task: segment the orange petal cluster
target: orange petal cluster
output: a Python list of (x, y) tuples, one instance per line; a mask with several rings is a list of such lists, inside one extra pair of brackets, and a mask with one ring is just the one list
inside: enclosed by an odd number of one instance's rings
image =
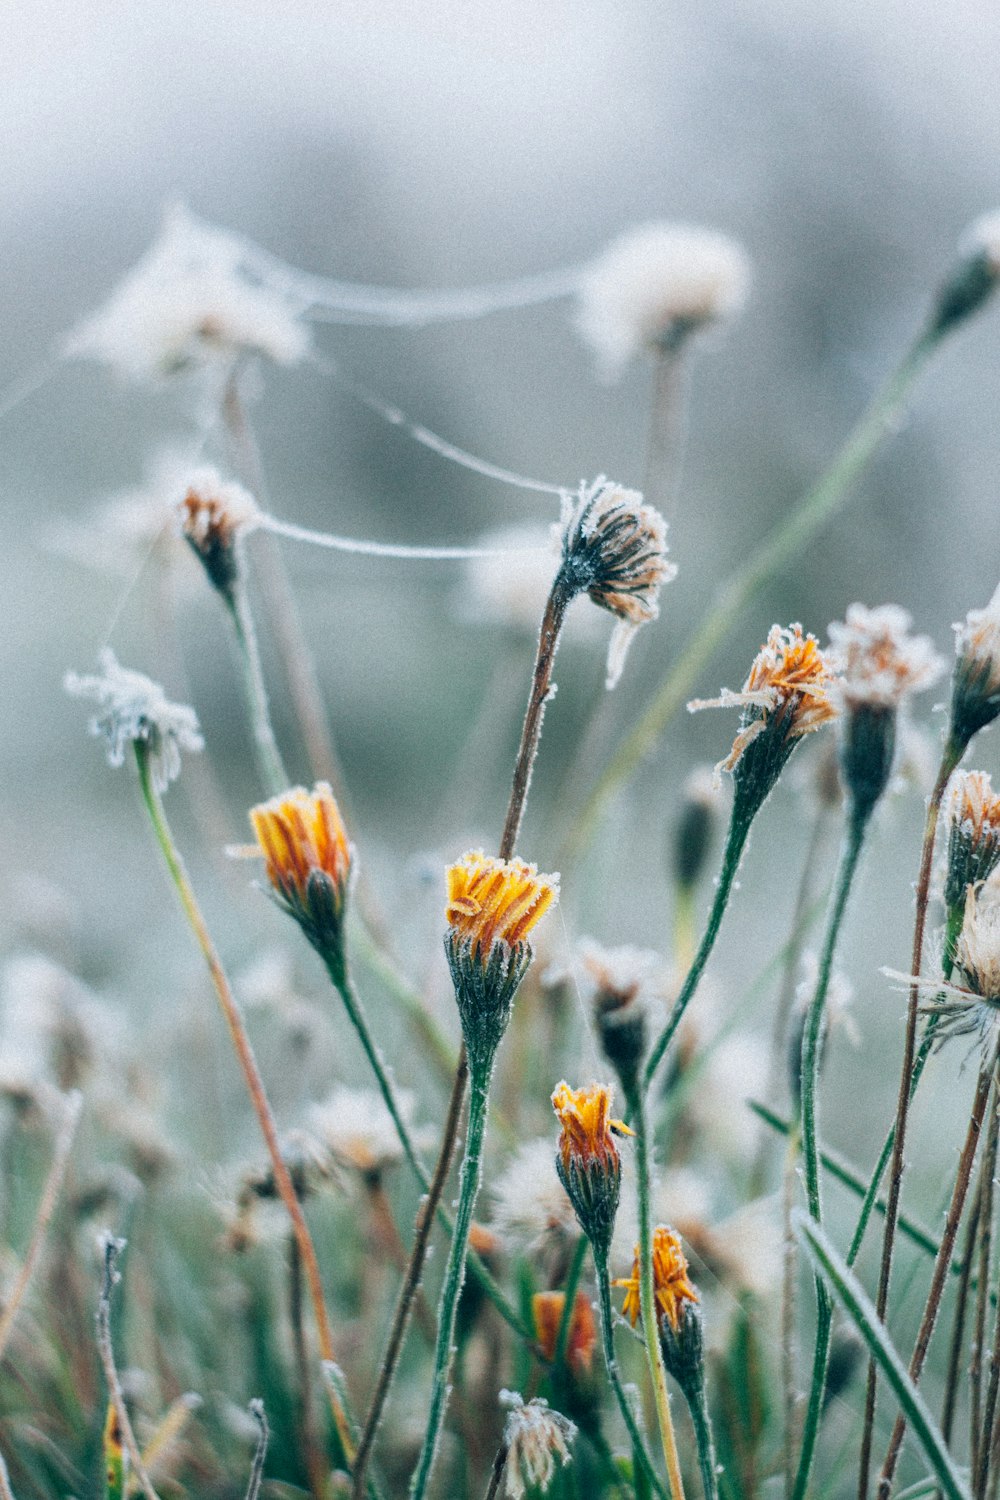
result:
[(453, 932), (461, 939), (468, 939), (472, 956), (485, 958), (498, 941), (514, 947), (524, 942), (539, 920), (558, 898), (558, 876), (538, 876), (537, 867), (518, 859), (506, 861), (486, 856), (480, 851), (471, 851), (447, 870), (447, 896), (446, 919)]
[[(684, 1301), (696, 1303), (700, 1300), (688, 1277), (688, 1264), (682, 1250), (680, 1236), (665, 1226), (659, 1225), (654, 1232), (653, 1255), (654, 1293), (658, 1319), (667, 1320), (675, 1333), (679, 1331), (681, 1315)], [(622, 1311), (634, 1327), (641, 1314), (640, 1289), (640, 1247), (636, 1245), (631, 1278), (615, 1280), (614, 1285), (627, 1289)]]
[(336, 801), (328, 784), (320, 781), (310, 793), (300, 786), (251, 809), (250, 818), (260, 847), (265, 857), (267, 875), (275, 891), (285, 898), (304, 904), (307, 898), (307, 886), (310, 875), (317, 870), (325, 873), (339, 890), (345, 890), (350, 870), (352, 853)]
[[(577, 1291), (570, 1320), (566, 1349), (567, 1364), (578, 1376), (588, 1373), (592, 1370), (593, 1356), (597, 1341), (597, 1331), (592, 1305), (586, 1293)], [(535, 1294), (532, 1299), (533, 1322), (538, 1342), (549, 1361), (554, 1359), (566, 1301), (565, 1292), (549, 1291)]]
[(595, 1084), (575, 1091), (563, 1080), (552, 1093), (552, 1103), (561, 1127), (559, 1150), (564, 1170), (568, 1175), (573, 1161), (584, 1168), (596, 1163), (603, 1169), (617, 1172), (621, 1163), (614, 1136), (634, 1134), (623, 1122), (610, 1119), (610, 1091), (606, 1087)]

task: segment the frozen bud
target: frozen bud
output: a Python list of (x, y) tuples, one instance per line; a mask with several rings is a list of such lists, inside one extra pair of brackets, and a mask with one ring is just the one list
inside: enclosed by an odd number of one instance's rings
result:
[(310, 350), (310, 334), (303, 318), (306, 306), (285, 287), (268, 286), (245, 240), (201, 222), (179, 207), (168, 216), (159, 238), (116, 289), (106, 303), (73, 332), (64, 347), (67, 357), (91, 359), (107, 365), (127, 379), (140, 382), (167, 377), (190, 369), (220, 366), (225, 369), (241, 356), (258, 354), (284, 366), (300, 362)]
[(638, 1088), (646, 1049), (650, 992), (654, 977), (663, 964), (657, 954), (628, 947), (606, 949), (593, 942), (586, 941), (580, 944), (579, 956), (583, 980), (591, 994), (592, 1009), (602, 1050), (618, 1075), (627, 1099), (633, 1099)]
[(1000, 210), (981, 215), (969, 225), (959, 242), (956, 262), (949, 277), (939, 290), (933, 311), (929, 329), (929, 337), (939, 337), (979, 309), (993, 293), (1000, 279)]
[(473, 1079), (482, 1085), (488, 1078), (496, 1051), (510, 1018), (514, 997), (532, 959), (529, 934), (558, 898), (558, 875), (539, 876), (537, 867), (518, 859), (504, 861), (473, 850), (447, 869), (447, 930), (445, 946)]
[(835, 719), (838, 710), (831, 691), (836, 679), (833, 662), (811, 634), (803, 635), (800, 623), (787, 627), (773, 626), (739, 693), (727, 689), (715, 700), (694, 700), (687, 705), (692, 713), (705, 708), (737, 706), (742, 708), (740, 727), (730, 753), (718, 766), (733, 773), (737, 801), (733, 816), (752, 816), (768, 796), (799, 740)]
[(529, 1487), (546, 1494), (556, 1474), (557, 1462), (565, 1467), (571, 1460), (570, 1446), (578, 1430), (569, 1419), (550, 1408), (543, 1398), (537, 1397), (526, 1404), (519, 1394), (504, 1390), (499, 1393), (501, 1402), (509, 1411), (504, 1430), (504, 1445), (507, 1451), (506, 1482), (505, 1491), (510, 1500), (523, 1500)]
[(336, 801), (328, 784), (320, 781), (310, 793), (300, 786), (251, 809), (249, 817), (265, 862), (267, 876), (277, 903), (298, 922), (305, 936), (328, 965), (343, 965), (344, 917), (354, 853), (347, 836)]
[(623, 233), (585, 270), (578, 289), (577, 326), (586, 343), (592, 348), (604, 378), (615, 379), (630, 360), (642, 352), (674, 352), (704, 326), (735, 316), (744, 307), (750, 278), (749, 261), (738, 242), (714, 231), (689, 225), (654, 222)]
[[(665, 1225), (657, 1225), (653, 1237), (653, 1271), (656, 1318), (661, 1329), (666, 1324), (675, 1334), (680, 1331), (684, 1315), (684, 1303), (698, 1303), (698, 1295), (688, 1276), (688, 1264), (681, 1245), (680, 1236)], [(641, 1280), (641, 1255), (638, 1243), (635, 1248), (631, 1277), (616, 1280), (613, 1285), (626, 1289), (622, 1312), (634, 1327), (641, 1316), (640, 1284)]]
[(717, 780), (710, 768), (698, 767), (688, 777), (682, 790), (680, 808), (672, 831), (670, 867), (675, 880), (680, 887), (689, 890), (695, 886), (703, 872), (712, 844), (720, 811), (721, 795)]
[[(584, 1292), (577, 1291), (570, 1316), (565, 1355), (566, 1363), (573, 1374), (579, 1378), (591, 1374), (597, 1339), (597, 1331), (591, 1302)], [(536, 1338), (546, 1357), (552, 1362), (555, 1358), (559, 1334), (566, 1308), (566, 1294), (557, 1290), (535, 1294), (532, 1299), (532, 1313)]]
[(621, 1189), (621, 1161), (615, 1138), (632, 1134), (624, 1122), (610, 1119), (611, 1095), (608, 1088), (596, 1084), (574, 1091), (564, 1080), (555, 1089), (551, 1100), (560, 1125), (556, 1167), (583, 1230), (591, 1242), (598, 1264), (606, 1261), (610, 1247)]
[(957, 661), (954, 670), (950, 719), (951, 738), (958, 750), (964, 749), (976, 733), (990, 724), (1000, 713), (1000, 585), (984, 609), (969, 611), (964, 621), (955, 624)]
[(590, 486), (582, 485), (576, 503), (566, 503), (562, 525), (563, 559), (559, 577), (568, 598), (585, 591), (593, 602), (619, 618), (609, 647), (607, 686), (612, 689), (619, 679), (629, 644), (637, 628), (659, 616), (659, 588), (676, 577), (677, 567), (667, 557), (666, 522), (657, 510), (644, 504), (640, 493), (606, 481), (602, 476)]
[(184, 497), (176, 507), (181, 533), (203, 566), (210, 582), (224, 597), (229, 595), (239, 575), (238, 543), (241, 537), (259, 523), (260, 511), (253, 497), (240, 485), (223, 481), (217, 471), (207, 468), (194, 472), (186, 482)]
[(954, 775), (949, 788), (947, 809), (948, 843), (944, 897), (950, 924), (952, 912), (958, 911), (960, 920), (968, 889), (988, 880), (1000, 862), (1000, 796), (994, 795), (989, 774), (978, 771), (959, 771)]
[(848, 608), (845, 621), (831, 624), (828, 631), (841, 673), (831, 691), (842, 712), (840, 762), (843, 780), (857, 812), (867, 816), (885, 790), (890, 777), (895, 749), (897, 714), (911, 696), (937, 681), (945, 665), (928, 637), (910, 635), (910, 614), (891, 604), (872, 609), (856, 602)]
[(110, 647), (101, 653), (99, 675), (81, 676), (70, 671), (64, 678), (64, 688), (73, 696), (94, 699), (100, 710), (90, 722), (90, 733), (105, 740), (109, 765), (122, 766), (128, 745), (143, 746), (148, 759), (154, 787), (161, 792), (180, 774), (182, 751), (200, 751), (205, 746), (195, 712), (188, 706), (170, 702), (161, 686), (143, 674), (121, 667)]

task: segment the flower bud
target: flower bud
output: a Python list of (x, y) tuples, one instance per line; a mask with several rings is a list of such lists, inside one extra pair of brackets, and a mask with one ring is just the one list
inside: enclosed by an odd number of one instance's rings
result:
[(553, 1092), (552, 1103), (561, 1126), (556, 1163), (558, 1174), (599, 1263), (605, 1261), (609, 1252), (620, 1195), (621, 1161), (614, 1137), (633, 1134), (623, 1122), (610, 1119), (610, 1089), (596, 1084), (574, 1091), (563, 1080)]
[(939, 337), (977, 311), (995, 290), (1000, 279), (1000, 212), (991, 212), (981, 216), (968, 227), (958, 246), (958, 258), (949, 277), (938, 291), (929, 329), (930, 336)]
[(720, 790), (710, 770), (699, 766), (687, 779), (682, 790), (681, 806), (672, 831), (670, 851), (670, 870), (678, 886), (687, 891), (693, 890), (704, 871), (716, 831), (721, 799)]
[(1000, 796), (994, 795), (989, 774), (977, 771), (960, 771), (954, 776), (949, 789), (947, 867), (944, 892), (945, 904), (949, 911), (964, 907), (967, 889), (988, 880), (1000, 861)]
[(257, 523), (260, 513), (257, 504), (249, 493), (237, 484), (224, 483), (216, 470), (206, 469), (193, 474), (188, 481), (185, 494), (177, 508), (181, 533), (203, 566), (212, 586), (228, 599), (239, 575), (240, 563), (238, 545), (240, 538)]
[(633, 1101), (640, 1085), (641, 1073), (647, 1047), (648, 991), (651, 973), (661, 961), (655, 953), (626, 947), (605, 949), (592, 942), (581, 943), (580, 956), (583, 977), (592, 997), (592, 1010), (602, 1051), (617, 1073), (627, 1100)]
[(266, 864), (266, 872), (276, 900), (298, 923), (306, 937), (327, 964), (342, 964), (345, 911), (354, 852), (347, 838), (336, 801), (328, 784), (320, 781), (311, 794), (299, 786), (250, 810), (250, 819)]
[(1000, 586), (984, 609), (969, 611), (964, 621), (955, 624), (957, 662), (954, 670), (950, 716), (951, 739), (958, 750), (964, 750), (975, 734), (990, 724), (1000, 713)]

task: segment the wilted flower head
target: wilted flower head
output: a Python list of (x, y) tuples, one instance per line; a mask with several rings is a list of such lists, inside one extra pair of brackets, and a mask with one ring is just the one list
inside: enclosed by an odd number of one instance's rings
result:
[(497, 1231), (509, 1245), (530, 1253), (552, 1254), (558, 1259), (563, 1258), (571, 1240), (575, 1239), (577, 1227), (575, 1212), (557, 1173), (550, 1139), (546, 1137), (522, 1142), (491, 1188), (495, 1204), (494, 1221)]
[[(577, 1291), (571, 1312), (566, 1347), (566, 1362), (575, 1375), (581, 1376), (591, 1372), (597, 1339), (597, 1331), (591, 1302), (584, 1292)], [(549, 1291), (535, 1294), (532, 1299), (533, 1320), (536, 1338), (547, 1358), (553, 1361), (557, 1349), (558, 1337), (566, 1305), (565, 1292)]]
[(353, 855), (336, 802), (329, 784), (320, 781), (310, 793), (300, 786), (251, 809), (249, 816), (266, 864), (266, 873), (279, 904), (298, 922), (307, 938), (327, 962), (342, 960), (343, 921)]
[(227, 365), (243, 354), (260, 354), (281, 365), (294, 365), (307, 354), (311, 338), (301, 316), (305, 307), (264, 281), (257, 266), (250, 267), (246, 244), (237, 237), (198, 221), (181, 207), (168, 214), (159, 238), (103, 306), (81, 324), (68, 339), (65, 354), (105, 363), (130, 380), (144, 381), (211, 364)]
[(1000, 862), (1000, 797), (993, 792), (990, 776), (983, 772), (973, 770), (955, 772), (949, 787), (947, 817), (949, 833), (944, 897), (949, 911), (964, 905), (967, 889), (987, 880)]
[(1000, 890), (992, 881), (977, 888), (970, 885), (966, 893), (962, 925), (954, 947), (954, 981), (929, 980), (884, 969), (889, 977), (902, 980), (932, 994), (935, 999), (925, 1007), (925, 1013), (936, 1018), (936, 1037), (943, 1040), (953, 1036), (977, 1035), (985, 1055), (1000, 1020)]
[(651, 996), (662, 961), (657, 953), (626, 947), (607, 949), (586, 939), (579, 946), (580, 968), (585, 985), (590, 993), (593, 1013), (603, 1052), (618, 1074), (628, 1098), (637, 1087), (646, 1046), (647, 1021)]
[(643, 504), (641, 494), (599, 478), (590, 486), (582, 485), (576, 503), (566, 503), (563, 519), (563, 560), (561, 578), (571, 593), (586, 592), (594, 603), (616, 615), (619, 621), (609, 648), (607, 686), (613, 688), (621, 674), (627, 649), (636, 629), (659, 616), (659, 588), (676, 577), (677, 567), (667, 557), (666, 522), (655, 508)]
[(506, 1494), (510, 1500), (522, 1500), (529, 1486), (546, 1493), (556, 1473), (557, 1461), (565, 1466), (571, 1461), (569, 1446), (576, 1434), (576, 1426), (561, 1413), (551, 1410), (544, 1398), (536, 1397), (526, 1404), (519, 1394), (502, 1389), (500, 1393), (500, 1403), (509, 1409), (504, 1431), (504, 1442), (508, 1452), (506, 1475)]
[[(320, 1142), (328, 1149), (338, 1165), (358, 1172), (364, 1177), (377, 1177), (403, 1160), (404, 1153), (396, 1126), (380, 1093), (372, 1089), (337, 1086), (326, 1100), (313, 1106), (310, 1115), (310, 1125)], [(397, 1089), (396, 1100), (402, 1120), (415, 1136), (419, 1134), (412, 1129), (416, 1104), (415, 1095), (404, 1089)]]
[(496, 1050), (509, 1022), (514, 997), (533, 956), (528, 935), (558, 897), (558, 875), (540, 876), (536, 867), (518, 859), (507, 861), (485, 856), (482, 851), (471, 851), (447, 870), (446, 950), (473, 1078), (481, 1084), (491, 1071)]
[(812, 634), (804, 635), (800, 623), (787, 627), (773, 626), (754, 663), (740, 693), (725, 689), (715, 700), (694, 700), (687, 705), (691, 713), (709, 707), (742, 706), (741, 724), (731, 751), (718, 767), (733, 772), (738, 792), (746, 795), (757, 806), (766, 798), (798, 741), (835, 718), (837, 710), (830, 690), (836, 681), (833, 663)]
[(598, 358), (600, 369), (606, 378), (615, 378), (632, 357), (645, 350), (674, 350), (682, 345), (689, 335), (708, 324), (738, 314), (745, 302), (749, 280), (749, 263), (739, 243), (719, 233), (688, 225), (654, 222), (623, 233), (585, 271), (578, 288), (577, 327)]
[(957, 661), (954, 671), (951, 710), (951, 734), (957, 745), (963, 749), (975, 734), (994, 720), (1000, 712), (1000, 585), (984, 609), (969, 611), (964, 621), (955, 624)]
[[(680, 1328), (684, 1301), (699, 1302), (698, 1294), (688, 1278), (688, 1264), (683, 1252), (679, 1235), (664, 1225), (659, 1225), (654, 1229), (653, 1246), (654, 1294), (658, 1320), (665, 1320), (675, 1332)], [(640, 1247), (636, 1244), (631, 1278), (616, 1279), (614, 1285), (627, 1289), (622, 1311), (634, 1327), (641, 1314), (640, 1293)]]
[(573, 1205), (582, 1228), (590, 1240), (598, 1259), (606, 1258), (610, 1245), (620, 1196), (621, 1162), (615, 1139), (632, 1133), (624, 1123), (610, 1118), (611, 1097), (609, 1088), (596, 1084), (574, 1091), (565, 1081), (559, 1083), (552, 1094), (552, 1104), (561, 1125), (556, 1162), (559, 1177)]
[(90, 722), (90, 733), (105, 739), (109, 764), (116, 767), (123, 764), (126, 748), (131, 744), (145, 746), (154, 787), (161, 792), (180, 774), (182, 751), (200, 751), (204, 746), (195, 711), (188, 706), (170, 702), (161, 686), (143, 674), (121, 667), (111, 649), (107, 648), (99, 655), (100, 674), (84, 676), (69, 671), (64, 678), (64, 687), (71, 695), (97, 700), (99, 711)]
[(213, 586), (225, 595), (237, 579), (239, 564), (237, 550), (238, 539), (259, 522), (260, 510), (252, 496), (241, 485), (224, 482), (216, 470), (205, 467), (192, 473), (186, 481), (184, 495), (176, 509), (182, 534), (202, 564)]

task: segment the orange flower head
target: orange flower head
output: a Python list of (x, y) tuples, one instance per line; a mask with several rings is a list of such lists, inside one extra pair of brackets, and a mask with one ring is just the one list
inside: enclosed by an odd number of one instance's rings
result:
[[(597, 1333), (593, 1310), (590, 1301), (584, 1292), (579, 1291), (576, 1295), (570, 1321), (566, 1350), (566, 1361), (573, 1373), (579, 1376), (591, 1373)], [(558, 1291), (536, 1293), (532, 1299), (533, 1322), (538, 1342), (549, 1361), (554, 1360), (558, 1338), (566, 1301), (565, 1293)]]
[[(688, 1264), (682, 1250), (680, 1236), (665, 1226), (659, 1225), (654, 1232), (653, 1255), (654, 1293), (658, 1320), (667, 1322), (675, 1334), (679, 1332), (685, 1302), (698, 1303), (698, 1296), (688, 1277)], [(622, 1311), (634, 1327), (641, 1314), (640, 1293), (640, 1247), (636, 1245), (631, 1278), (615, 1280), (614, 1285), (627, 1289)]]
[(310, 940), (325, 957), (339, 950), (343, 914), (353, 855), (336, 802), (328, 783), (319, 782), (311, 794), (299, 786), (250, 810), (250, 819), (265, 861), (268, 878), (279, 902), (299, 923)]
[(605, 1257), (609, 1249), (620, 1192), (621, 1161), (614, 1137), (633, 1134), (623, 1122), (610, 1118), (610, 1090), (597, 1084), (573, 1091), (566, 1082), (560, 1082), (552, 1096), (552, 1103), (561, 1126), (556, 1163), (558, 1174), (599, 1260)]
[(964, 905), (967, 889), (988, 880), (1000, 862), (1000, 797), (994, 793), (989, 775), (979, 771), (958, 771), (953, 778), (949, 794), (949, 835), (945, 884), (945, 902), (950, 911), (956, 911)]
[(212, 585), (227, 595), (238, 578), (239, 560), (236, 545), (239, 537), (258, 523), (260, 512), (252, 496), (239, 485), (225, 482), (215, 470), (206, 468), (195, 472), (188, 479), (184, 496), (176, 507), (181, 533), (203, 565)]
[(453, 935), (469, 945), (471, 957), (485, 961), (496, 943), (503, 943), (513, 950), (526, 942), (529, 934), (544, 914), (558, 899), (558, 875), (538, 876), (537, 867), (518, 859), (506, 861), (486, 856), (482, 851), (471, 851), (448, 869), (446, 919)]

